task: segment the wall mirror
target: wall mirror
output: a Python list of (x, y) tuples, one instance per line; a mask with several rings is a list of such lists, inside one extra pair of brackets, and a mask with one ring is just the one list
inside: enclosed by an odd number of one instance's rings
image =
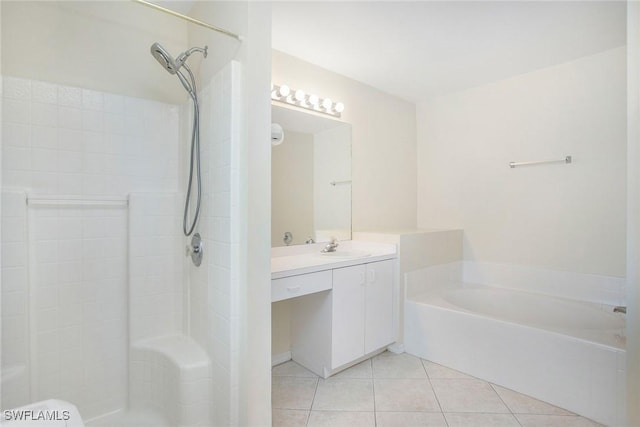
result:
[(305, 112), (289, 107), (272, 104), (272, 122), (280, 124), (284, 130), (284, 139), (282, 143), (272, 146), (272, 247), (329, 241), (333, 236), (339, 240), (351, 240), (351, 125), (342, 121), (310, 112)]

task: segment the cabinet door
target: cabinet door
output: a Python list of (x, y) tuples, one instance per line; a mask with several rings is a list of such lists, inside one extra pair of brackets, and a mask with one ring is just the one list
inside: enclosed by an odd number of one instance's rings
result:
[(336, 368), (344, 364), (354, 360), (364, 355), (365, 313), (365, 273), (366, 269), (364, 265), (333, 269), (332, 312), (332, 368)]
[(393, 294), (393, 278), (394, 264), (393, 260), (389, 260), (367, 264), (366, 272), (366, 279), (367, 283), (366, 287), (365, 306), (365, 354), (388, 345), (394, 341), (393, 320), (394, 307)]

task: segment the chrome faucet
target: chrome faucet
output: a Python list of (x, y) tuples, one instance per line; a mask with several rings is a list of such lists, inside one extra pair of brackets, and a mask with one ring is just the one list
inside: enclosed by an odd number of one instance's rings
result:
[(613, 308), (613, 312), (616, 313), (621, 313), (626, 314), (627, 310), (627, 307), (625, 306), (617, 306)]
[(332, 237), (330, 242), (320, 251), (323, 253), (336, 252), (337, 248), (340, 245), (337, 243), (337, 239), (334, 237)]

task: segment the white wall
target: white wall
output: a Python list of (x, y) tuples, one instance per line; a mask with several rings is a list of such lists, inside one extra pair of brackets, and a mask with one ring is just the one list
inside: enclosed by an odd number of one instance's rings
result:
[(270, 243), (270, 158), (271, 154), (270, 133), (271, 116), (270, 93), (271, 69), (271, 4), (264, 2), (248, 2), (248, 21), (247, 44), (243, 43), (244, 82), (242, 103), (245, 143), (241, 152), (244, 160), (240, 174), (242, 181), (242, 190), (239, 203), (246, 215), (246, 227), (241, 230), (241, 252), (243, 256), (240, 265), (242, 273), (242, 316), (240, 320), (241, 349), (239, 399), (239, 425), (269, 425), (271, 421), (271, 362), (270, 339), (271, 330)]
[[(549, 269), (623, 277), (625, 273), (626, 145), (625, 139), (626, 79), (626, 52), (623, 47), (462, 92), (440, 97), (418, 106), (418, 226), (422, 228), (440, 227), (464, 229), (464, 260), (536, 266)], [(525, 167), (510, 169), (508, 162), (563, 158), (572, 154), (574, 163)]]
[(627, 63), (628, 131), (627, 135), (628, 153), (627, 224), (627, 302), (628, 306), (627, 325), (627, 364), (626, 368), (627, 388), (627, 425), (640, 425), (640, 408), (637, 404), (640, 400), (640, 252), (640, 52), (640, 2), (627, 2), (627, 34), (628, 52)]
[[(197, 79), (199, 83), (201, 160), (203, 185), (200, 218), (195, 231), (201, 234), (204, 244), (203, 263), (198, 267), (188, 261), (190, 310), (190, 335), (205, 349), (211, 360), (212, 389), (211, 418), (213, 425), (237, 425), (238, 356), (240, 339), (237, 333), (240, 311), (238, 302), (239, 286), (239, 229), (242, 218), (234, 201), (239, 197), (240, 190), (237, 172), (240, 160), (238, 155), (241, 142), (239, 108), (237, 101), (241, 84), (240, 64), (227, 57), (224, 63), (218, 54), (218, 49), (224, 50), (225, 46), (236, 46), (238, 42), (210, 31), (195, 27), (189, 27), (189, 44), (195, 46), (209, 45), (211, 55), (205, 59), (194, 57), (194, 67), (199, 71)], [(198, 2), (194, 7), (193, 14), (206, 21), (213, 18), (222, 19), (217, 14), (217, 3)], [(231, 19), (246, 19), (246, 9), (241, 4), (228, 12)], [(181, 162), (183, 167), (184, 189), (188, 172), (188, 147), (185, 147), (185, 161)], [(185, 135), (190, 135), (192, 123), (189, 119), (184, 124)], [(233, 31), (238, 29), (221, 24), (217, 24)], [(188, 103), (187, 110), (192, 112), (192, 104)], [(191, 237), (182, 239), (186, 243), (190, 241)]]
[(206, 314), (206, 324), (198, 327), (207, 337), (200, 337), (213, 360), (213, 421), (215, 425), (267, 425), (271, 422), (270, 327), (270, 105), (269, 97), (270, 7), (267, 3), (201, 1), (195, 3), (190, 15), (243, 36), (242, 42), (196, 27), (189, 27), (189, 45), (210, 45), (209, 58), (193, 64), (203, 88), (209, 81), (213, 86), (209, 101), (214, 118), (203, 132), (203, 160), (208, 163), (209, 205), (198, 227), (209, 236), (205, 251), (208, 265), (198, 270), (191, 268), (191, 280), (204, 280), (204, 285), (192, 290), (191, 301), (196, 302)]
[(187, 35), (185, 22), (131, 2), (109, 1), (76, 2), (40, 1), (3, 1), (4, 11), (2, 25), (4, 66), (3, 73), (7, 75), (95, 89), (114, 93), (178, 103), (185, 98), (184, 90), (174, 76), (163, 70), (148, 51), (152, 43), (158, 41), (175, 55), (186, 49)]
[[(235, 61), (228, 64), (213, 77), (201, 90), (201, 128), (203, 187), (201, 216), (195, 231), (200, 233), (205, 244), (202, 263), (198, 268), (189, 262), (190, 334), (207, 352), (211, 360), (213, 383), (211, 413), (214, 425), (225, 425), (234, 424), (234, 406), (236, 397), (233, 392), (237, 384), (237, 355), (239, 338), (235, 333), (240, 312), (237, 302), (239, 289), (237, 265), (239, 215), (233, 201), (239, 192), (237, 180), (233, 175), (238, 166), (237, 148), (239, 144), (238, 107), (233, 105), (240, 84), (239, 64)], [(185, 244), (191, 238), (182, 238)]]
[[(3, 74), (2, 63), (2, 32), (0, 29), (0, 91), (2, 91), (3, 84), (2, 79)], [(0, 188), (2, 188), (2, 158), (3, 138), (0, 131)], [(0, 320), (2, 315), (2, 279), (0, 274)], [(0, 235), (1, 237), (2, 225), (2, 199), (0, 196)], [(3, 114), (2, 106), (0, 103), (0, 129), (2, 129), (2, 120)], [(2, 250), (0, 244), (0, 271), (2, 267)], [(2, 21), (2, 11), (3, 7), (0, 1), (0, 24)], [(2, 359), (3, 357), (0, 351), (0, 366), (2, 366)], [(2, 338), (2, 332), (0, 327), (0, 343)], [(0, 98), (4, 95), (0, 92)], [(0, 393), (2, 392), (0, 389)]]
[(272, 80), (274, 84), (286, 84), (293, 88), (343, 102), (346, 107), (341, 119), (352, 125), (352, 174), (353, 230), (358, 231), (368, 231), (384, 228), (415, 228), (416, 222), (416, 121), (414, 105), (371, 87), (274, 50), (272, 56)]
[[(208, 57), (204, 60), (201, 55), (193, 55), (189, 60), (198, 82), (208, 82), (233, 59), (240, 59), (245, 46), (242, 42), (228, 36), (197, 25), (189, 25), (187, 29), (189, 47), (196, 46), (202, 47), (206, 45), (210, 48)], [(243, 1), (223, 1), (195, 0), (188, 15), (242, 36), (246, 36), (247, 20), (247, 3)]]
[[(232, 179), (232, 168), (237, 169), (235, 153), (240, 140), (237, 111), (233, 106), (238, 84), (238, 64), (230, 65), (242, 43), (200, 26), (188, 25), (188, 46), (209, 47), (208, 56), (191, 55), (189, 63), (196, 76), (200, 105), (200, 136), (203, 195), (200, 219), (194, 231), (201, 234), (205, 247), (201, 267), (196, 267), (187, 259), (190, 308), (188, 334), (205, 349), (211, 360), (213, 387), (212, 391), (211, 420), (216, 425), (230, 425), (237, 416), (235, 408), (237, 396), (232, 390), (237, 389), (237, 364), (235, 360), (239, 339), (236, 333), (239, 313), (237, 301), (238, 285), (237, 256), (237, 223), (231, 221), (232, 197), (237, 197), (237, 180)], [(242, 2), (216, 2), (196, 1), (188, 15), (240, 34), (246, 31), (246, 4)], [(189, 162), (189, 147), (185, 145), (182, 152), (181, 169), (181, 188), (186, 190)], [(190, 118), (183, 122), (183, 133), (190, 142), (193, 104), (189, 101), (183, 105)], [(183, 244), (187, 244), (191, 238), (182, 237)]]

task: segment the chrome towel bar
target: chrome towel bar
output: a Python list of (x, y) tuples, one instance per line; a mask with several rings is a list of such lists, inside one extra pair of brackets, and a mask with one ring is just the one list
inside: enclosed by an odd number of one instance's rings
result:
[(543, 164), (562, 163), (568, 164), (572, 163), (572, 156), (568, 155), (570, 156), (566, 156), (564, 159), (554, 160), (535, 161), (523, 162), (510, 162), (509, 165), (510, 168), (514, 168), (518, 166), (537, 165)]

